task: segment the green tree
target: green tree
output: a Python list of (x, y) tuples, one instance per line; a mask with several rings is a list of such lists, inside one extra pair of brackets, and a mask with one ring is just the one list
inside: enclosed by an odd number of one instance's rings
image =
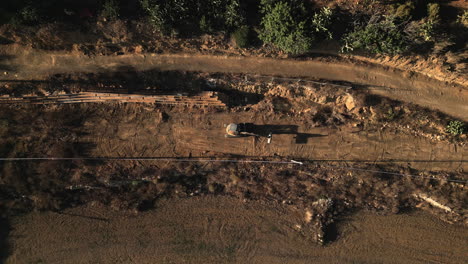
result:
[(333, 15), (333, 11), (329, 8), (327, 7), (323, 7), (319, 12), (314, 14), (312, 18), (311, 24), (312, 24), (313, 31), (317, 33), (325, 33), (328, 39), (332, 39), (333, 37), (331, 32), (329, 28), (330, 27)]
[(118, 18), (120, 9), (118, 3), (115, 1), (117, 0), (106, 0), (103, 5), (102, 11), (101, 12), (101, 16), (106, 19), (109, 20), (114, 20)]
[(363, 49), (373, 53), (394, 54), (402, 53), (408, 49), (409, 45), (407, 37), (402, 28), (402, 24), (397, 24), (395, 16), (388, 16), (384, 17), (374, 16), (364, 25), (358, 25), (354, 30), (343, 37), (344, 44), (341, 51), (351, 51), (355, 49)]
[(304, 19), (305, 9), (302, 3), (298, 1), (287, 2), (281, 1), (263, 0), (261, 4), (261, 11), (263, 15), (261, 22), (262, 30), (259, 36), (261, 40), (267, 43), (270, 43), (288, 53), (297, 54), (304, 53), (311, 49), (312, 38), (307, 34), (306, 25), (306, 20)]
[(224, 14), (224, 19), (226, 27), (230, 29), (237, 28), (238, 28), (245, 23), (245, 15), (241, 7), (239, 0), (228, 0)]
[(163, 31), (165, 24), (164, 15), (160, 5), (155, 2), (157, 1), (149, 0), (140, 0), (140, 3), (144, 11), (147, 13), (149, 22), (159, 31)]

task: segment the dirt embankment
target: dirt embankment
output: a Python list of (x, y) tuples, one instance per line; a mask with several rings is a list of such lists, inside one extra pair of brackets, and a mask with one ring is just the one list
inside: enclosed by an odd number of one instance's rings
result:
[(9, 74), (3, 75), (0, 79), (27, 80), (41, 80), (46, 76), (57, 73), (84, 72), (104, 72), (128, 70), (139, 71), (151, 69), (241, 73), (287, 76), (348, 82), (354, 86), (367, 89), (377, 94), (398, 100), (417, 104), (438, 110), (463, 120), (468, 120), (468, 89), (464, 86), (457, 85), (439, 81), (416, 73), (370, 64), (349, 62), (338, 57), (330, 57), (302, 60), (204, 55), (158, 54), (135, 54), (116, 56), (102, 56), (88, 57), (80, 53), (48, 52), (28, 49), (18, 46), (2, 46), (2, 64)]
[(304, 263), (463, 263), (467, 261), (466, 248), (468, 233), (467, 228), (445, 224), (421, 212), (389, 216), (384, 216), (363, 212), (342, 218), (333, 228), (335, 242), (324, 247), (309, 243), (311, 234), (301, 231), (301, 225), (304, 221), (302, 213), (274, 203), (244, 202), (228, 197), (206, 197), (200, 198), (165, 200), (159, 201), (156, 210), (135, 215), (124, 212), (116, 212), (100, 206), (80, 207), (60, 212), (33, 213), (11, 219), (11, 254), (5, 263), (87, 263), (92, 262), (111, 263)]

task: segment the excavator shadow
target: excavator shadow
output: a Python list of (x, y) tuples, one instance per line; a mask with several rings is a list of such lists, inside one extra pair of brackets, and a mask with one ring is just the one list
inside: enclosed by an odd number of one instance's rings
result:
[(323, 137), (328, 135), (317, 134), (303, 133), (298, 133), (298, 125), (256, 125), (251, 123), (247, 123), (250, 128), (251, 128), (253, 133), (259, 136), (264, 137), (268, 137), (270, 133), (274, 138), (274, 135), (289, 134), (294, 135), (296, 145), (297, 144), (306, 144), (309, 138), (319, 137)]

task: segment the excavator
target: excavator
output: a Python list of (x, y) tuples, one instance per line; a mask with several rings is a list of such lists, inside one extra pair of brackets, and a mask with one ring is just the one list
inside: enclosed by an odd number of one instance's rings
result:
[[(245, 137), (250, 136), (261, 137), (262, 136), (256, 133), (255, 132), (255, 125), (252, 123), (232, 123), (228, 124), (224, 124), (225, 129), (226, 127), (226, 132), (225, 137), (228, 138), (232, 138)], [(268, 141), (268, 143), (270, 143), (272, 138), (272, 133), (270, 132), (267, 137)]]

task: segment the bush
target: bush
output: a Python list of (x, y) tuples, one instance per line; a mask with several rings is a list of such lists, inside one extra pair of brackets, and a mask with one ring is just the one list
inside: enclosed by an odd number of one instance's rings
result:
[(163, 17), (163, 13), (160, 6), (155, 2), (151, 0), (140, 0), (140, 3), (144, 11), (147, 13), (149, 22), (151, 23), (153, 27), (160, 31), (163, 31), (164, 29), (165, 22)]
[(209, 33), (213, 31), (212, 24), (214, 24), (209, 21), (208, 21), (206, 16), (204, 15), (203, 15), (200, 20), (199, 23), (199, 27), (202, 32), (204, 32)]
[(440, 14), (440, 5), (436, 3), (431, 3), (427, 5), (428, 17), (427, 17), (429, 21), (431, 21), (434, 23), (439, 23), (440, 19), (439, 12)]
[(305, 9), (301, 2), (296, 1), (290, 2), (262, 0), (261, 11), (263, 15), (261, 22), (262, 28), (259, 38), (263, 41), (274, 45), (284, 51), (289, 53), (296, 54), (304, 53), (310, 50), (312, 39), (306, 34), (306, 22), (303, 18), (305, 13)]
[(415, 6), (413, 2), (411, 1), (407, 1), (406, 3), (398, 5), (399, 6), (392, 6), (392, 7), (389, 12), (391, 16), (394, 16), (399, 19), (404, 20), (411, 20), (413, 16), (414, 15), (412, 15), (415, 9)]
[(104, 3), (103, 8), (101, 12), (101, 17), (108, 20), (114, 20), (118, 18), (119, 16), (119, 7), (116, 1), (117, 0), (106, 0)]
[(427, 20), (423, 20), (421, 24), (420, 25), (418, 32), (418, 36), (422, 38), (425, 41), (430, 41), (434, 40), (435, 32), (435, 23), (433, 20), (429, 19)]
[(422, 19), (419, 21), (414, 21), (410, 23), (406, 26), (405, 31), (407, 34), (409, 39), (416, 44), (419, 44), (430, 41), (434, 41), (436, 36), (438, 26), (440, 22), (439, 12), (440, 8), (439, 4), (433, 3), (427, 5), (427, 17)]
[(189, 33), (205, 32), (210, 33), (219, 30), (231, 30), (236, 28), (245, 23), (245, 18), (239, 0), (167, 0), (163, 1), (153, 0), (139, 0), (143, 9), (147, 14), (151, 23), (160, 31), (164, 33), (168, 33), (175, 30)]
[(34, 6), (30, 5), (28, 5), (23, 8), (15, 15), (13, 17), (10, 21), (9, 23), (16, 26), (21, 24), (32, 25), (42, 22), (42, 18), (40, 14), (39, 9)]
[(463, 25), (464, 27), (468, 27), (468, 10), (465, 10), (462, 14), (458, 16), (457, 22)]
[(332, 20), (333, 12), (330, 8), (326, 7), (323, 7), (320, 11), (319, 13), (315, 13), (312, 19), (312, 26), (315, 32), (320, 33), (324, 33), (326, 34), (328, 39), (332, 39), (333, 38), (332, 34), (329, 29)]
[(236, 44), (239, 48), (245, 48), (249, 46), (250, 44), (250, 36), (251, 32), (249, 27), (247, 26), (243, 26), (238, 29), (232, 34), (232, 38), (233, 38)]
[(460, 135), (464, 133), (465, 133), (465, 125), (463, 122), (459, 121), (450, 121), (447, 127), (446, 126), (446, 131), (449, 133), (453, 135)]
[(357, 49), (363, 49), (373, 53), (394, 54), (402, 53), (407, 50), (409, 46), (406, 35), (402, 29), (402, 26), (397, 24), (394, 16), (381, 17), (375, 16), (368, 21), (366, 25), (359, 25), (351, 32), (345, 35), (342, 40), (344, 44), (341, 51), (351, 51)]
[(226, 5), (226, 9), (224, 13), (224, 19), (226, 27), (226, 28), (231, 29), (238, 28), (245, 23), (245, 15), (241, 7), (239, 0), (229, 0), (228, 4)]

